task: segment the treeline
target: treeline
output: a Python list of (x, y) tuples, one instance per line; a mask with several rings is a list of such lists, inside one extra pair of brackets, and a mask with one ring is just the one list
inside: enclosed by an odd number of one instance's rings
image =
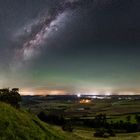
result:
[(135, 115), (135, 122), (137, 123), (131, 122), (131, 117), (130, 115), (126, 117), (126, 120), (112, 121), (109, 122), (107, 119), (106, 114), (100, 114), (96, 116), (95, 119), (89, 120), (90, 119), (83, 120), (84, 125), (92, 128), (95, 128), (96, 132), (95, 132), (94, 136), (99, 137), (104, 137), (115, 136), (116, 133), (127, 133), (140, 132), (140, 115)]
[(38, 114), (38, 118), (43, 121), (51, 124), (60, 125), (64, 125), (66, 122), (65, 118), (61, 115), (57, 115), (51, 114), (46, 115), (46, 113), (42, 111)]
[(100, 114), (96, 116), (95, 115), (95, 119), (89, 120), (90, 119), (83, 120), (84, 124), (85, 125), (89, 127), (95, 128), (99, 128), (112, 129), (116, 130), (116, 132), (128, 132), (126, 133), (136, 132), (140, 131), (140, 115), (135, 115), (135, 119), (136, 123), (132, 122), (131, 121), (131, 117), (130, 115), (126, 117), (126, 120), (121, 120), (113, 122), (113, 121), (108, 122), (107, 119), (106, 114)]
[(63, 115), (58, 115), (50, 114), (46, 115), (44, 112), (40, 112), (38, 115), (39, 118), (43, 121), (48, 123), (62, 126), (62, 129), (68, 131), (72, 131), (74, 126), (75, 125), (79, 125), (88, 127), (93, 128), (96, 130), (94, 136), (98, 137), (115, 136), (115, 133), (126, 133), (139, 132), (140, 130), (140, 115), (135, 115), (135, 123), (131, 121), (131, 116), (127, 116), (126, 119), (127, 120), (113, 121), (108, 121), (106, 114), (102, 114), (96, 115), (94, 119), (81, 119), (77, 117), (68, 119), (65, 119)]

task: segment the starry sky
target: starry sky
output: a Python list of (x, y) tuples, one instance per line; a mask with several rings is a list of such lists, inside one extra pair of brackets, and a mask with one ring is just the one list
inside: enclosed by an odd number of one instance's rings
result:
[(140, 0), (0, 0), (0, 88), (11, 87), (19, 87), (22, 94), (40, 95), (53, 94), (108, 94), (106, 95), (115, 94), (140, 94), (140, 15)]

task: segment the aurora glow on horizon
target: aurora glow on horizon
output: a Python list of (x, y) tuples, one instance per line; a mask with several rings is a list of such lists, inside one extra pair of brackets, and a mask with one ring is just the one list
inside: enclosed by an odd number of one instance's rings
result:
[(32, 95), (61, 94), (90, 94), (97, 95), (104, 94), (108, 95), (113, 94), (131, 95), (140, 94), (140, 32), (140, 15), (139, 17), (140, 9), (139, 10), (140, 0), (50, 0), (1, 0), (0, 3), (0, 49), (1, 47), (0, 56), (0, 88), (11, 87), (18, 87), (21, 89), (21, 93), (25, 95), (29, 94)]

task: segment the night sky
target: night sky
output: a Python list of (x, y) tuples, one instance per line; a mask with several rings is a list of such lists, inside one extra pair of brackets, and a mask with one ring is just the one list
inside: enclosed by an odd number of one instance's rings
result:
[(104, 94), (140, 94), (140, 0), (0, 0), (0, 88), (11, 87), (19, 87), (22, 94)]

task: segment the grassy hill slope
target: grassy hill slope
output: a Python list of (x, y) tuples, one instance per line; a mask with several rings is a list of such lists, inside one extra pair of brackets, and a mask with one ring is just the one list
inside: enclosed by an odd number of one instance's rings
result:
[(23, 110), (18, 110), (9, 105), (0, 102), (0, 140), (65, 140), (69, 139), (66, 135), (61, 133), (54, 129), (53, 127), (42, 122), (36, 117), (35, 116), (30, 114)]

